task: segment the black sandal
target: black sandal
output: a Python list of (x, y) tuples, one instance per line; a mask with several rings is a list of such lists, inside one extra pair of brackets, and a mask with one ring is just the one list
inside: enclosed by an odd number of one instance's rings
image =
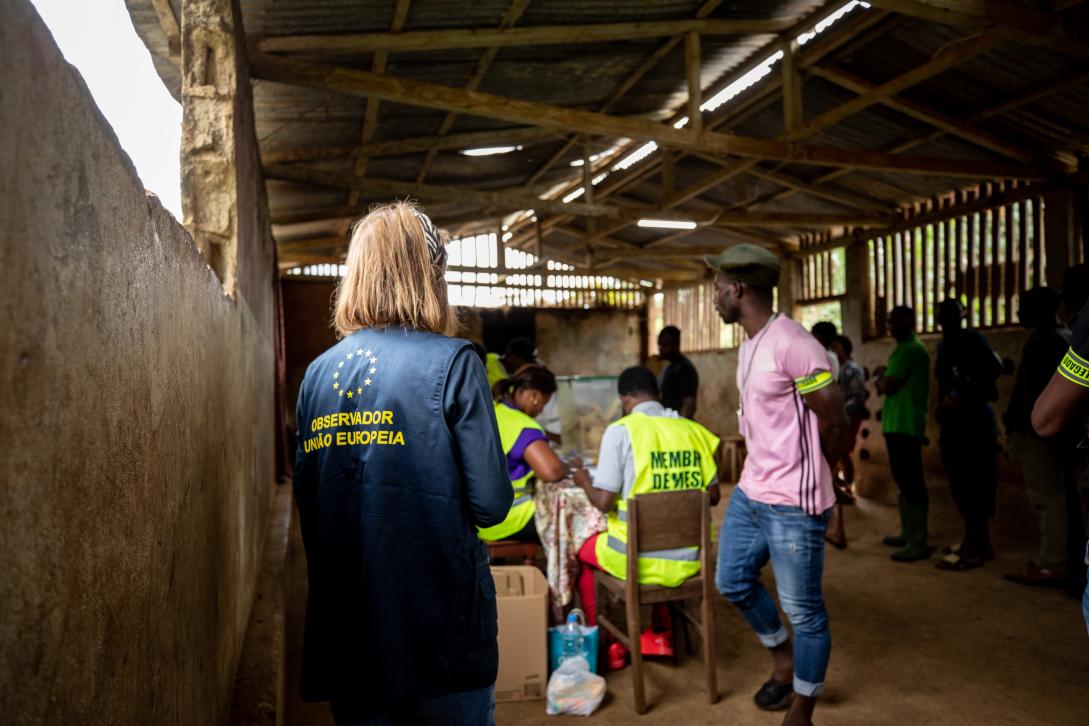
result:
[(949, 571), (961, 571), (983, 567), (984, 563), (984, 558), (975, 556), (956, 553), (951, 553), (942, 558), (936, 565), (937, 569)]
[(770, 678), (758, 691), (754, 696), (754, 701), (760, 709), (768, 711), (777, 711), (784, 710), (789, 706), (793, 693), (792, 683), (781, 684)]

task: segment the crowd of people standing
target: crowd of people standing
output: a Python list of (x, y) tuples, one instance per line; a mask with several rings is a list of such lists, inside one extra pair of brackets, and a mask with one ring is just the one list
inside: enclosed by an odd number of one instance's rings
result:
[[(355, 226), (336, 303), (335, 325), (342, 340), (311, 363), (299, 393), (296, 421), (302, 430), (317, 434), (297, 454), (293, 481), (308, 564), (309, 589), (302, 675), (304, 700), (329, 700), (337, 724), (492, 724), (498, 653), (496, 599), (484, 540), (537, 538), (529, 482), (570, 478), (608, 518), (608, 530), (589, 539), (579, 552), (584, 574), (598, 569), (622, 580), (627, 572), (627, 506), (630, 498), (657, 489), (653, 461), (677, 460), (669, 481), (706, 491), (713, 504), (719, 497), (715, 435), (693, 420), (700, 376), (680, 350), (680, 330), (667, 327), (657, 341), (666, 366), (659, 378), (642, 366), (621, 373), (617, 392), (625, 415), (605, 430), (595, 471), (561, 460), (549, 446), (548, 407), (555, 404), (556, 378), (538, 361), (532, 341), (515, 340), (501, 357), (450, 335), (456, 325), (445, 290), (446, 238), (416, 206), (398, 202), (375, 210)], [(853, 360), (853, 344), (826, 323), (809, 332), (773, 307), (781, 261), (767, 249), (742, 243), (705, 259), (714, 277), (714, 307), (725, 324), (739, 324), (748, 336), (737, 353), (738, 427), (748, 450), (738, 485), (730, 494), (717, 540), (716, 589), (739, 611), (771, 658), (771, 675), (752, 697), (762, 710), (784, 709), (786, 726), (810, 724), (827, 673), (832, 641), (822, 587), (825, 545), (846, 546), (842, 506), (850, 503), (854, 469), (850, 454), (870, 413), (865, 369)], [(1020, 320), (1030, 330), (1004, 422), (1040, 519), (1039, 559), (1009, 579), (1030, 584), (1074, 583), (1084, 568), (1070, 554), (1085, 542), (1073, 479), (1075, 440), (1085, 438), (1084, 405), (1089, 396), (1089, 283), (1083, 266), (1069, 271), (1062, 301), (1045, 289), (1031, 290), (1021, 298)], [(961, 541), (946, 548), (937, 567), (953, 571), (976, 568), (994, 557), (989, 524), (995, 512), (999, 434), (994, 408), (998, 376), (1010, 371), (980, 332), (966, 328), (962, 303), (947, 299), (936, 310), (942, 331), (933, 368), (940, 458), (964, 526)], [(931, 360), (911, 308), (897, 307), (887, 319), (896, 347), (873, 377), (891, 472), (899, 491), (900, 532), (886, 538), (895, 561), (928, 559), (929, 496), (923, 461), (929, 419)], [(693, 548), (638, 554), (638, 582), (672, 587), (701, 570)], [(362, 410), (383, 431), (346, 431)], [(777, 605), (760, 579), (768, 564), (775, 574)], [(597, 607), (591, 590), (579, 587), (592, 621)], [(1057, 318), (1080, 308), (1072, 334)], [(1089, 624), (1089, 590), (1082, 601)]]

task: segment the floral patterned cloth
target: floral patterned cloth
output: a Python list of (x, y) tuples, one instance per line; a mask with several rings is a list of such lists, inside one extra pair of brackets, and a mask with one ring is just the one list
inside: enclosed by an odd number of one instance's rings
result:
[(537, 483), (535, 497), (535, 524), (547, 557), (547, 579), (550, 589), (550, 603), (553, 622), (562, 622), (564, 607), (570, 603), (573, 597), (579, 565), (577, 557), (580, 548), (587, 539), (598, 533), (606, 530), (606, 517), (590, 502), (584, 491), (567, 478), (558, 482)]

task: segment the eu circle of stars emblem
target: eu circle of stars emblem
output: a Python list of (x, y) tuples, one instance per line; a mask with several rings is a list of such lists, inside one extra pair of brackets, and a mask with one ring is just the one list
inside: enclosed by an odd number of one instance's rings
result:
[(339, 361), (332, 374), (332, 387), (341, 398), (356, 400), (361, 399), (365, 392), (375, 381), (378, 360), (374, 351), (359, 348), (348, 351), (343, 360)]

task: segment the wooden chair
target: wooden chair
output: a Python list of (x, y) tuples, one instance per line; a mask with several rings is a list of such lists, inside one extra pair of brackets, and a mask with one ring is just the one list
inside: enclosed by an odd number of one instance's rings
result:
[[(630, 500), (628, 506), (627, 580), (620, 580), (603, 571), (595, 570), (595, 590), (598, 606), (598, 623), (629, 649), (632, 661), (634, 703), (637, 714), (646, 713), (641, 635), (640, 605), (669, 603), (676, 624), (680, 615), (692, 624), (702, 636), (706, 684), (710, 704), (717, 702), (713, 613), (714, 601), (709, 498), (706, 491), (693, 490), (639, 495)], [(691, 546), (700, 546), (700, 572), (675, 588), (638, 584), (638, 553)], [(604, 590), (613, 598), (624, 600), (626, 608), (627, 631), (623, 632), (604, 615)], [(683, 607), (683, 600), (699, 598), (701, 616), (699, 621)], [(681, 633), (674, 627), (675, 642)], [(675, 654), (680, 643), (674, 642)]]
[(490, 563), (500, 559), (510, 559), (521, 558), (524, 565), (529, 566), (534, 565), (535, 559), (541, 548), (538, 544), (513, 540), (500, 540), (487, 543)]
[(722, 436), (721, 443), (721, 465), (718, 470), (725, 473), (725, 482), (736, 483), (739, 479), (746, 452), (744, 436)]

